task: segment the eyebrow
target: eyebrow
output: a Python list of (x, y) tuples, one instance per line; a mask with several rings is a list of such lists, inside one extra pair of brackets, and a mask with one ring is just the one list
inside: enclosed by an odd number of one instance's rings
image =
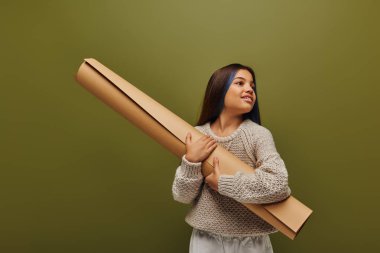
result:
[[(247, 80), (245, 78), (241, 77), (238, 77), (234, 78), (234, 80), (238, 78), (245, 80)], [(252, 80), (251, 83), (254, 83)]]

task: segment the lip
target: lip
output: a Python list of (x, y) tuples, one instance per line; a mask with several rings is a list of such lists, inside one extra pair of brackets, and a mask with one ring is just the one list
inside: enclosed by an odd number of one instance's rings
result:
[[(242, 96), (241, 99), (245, 102), (252, 104), (253, 102), (253, 97), (248, 95), (244, 96)], [(246, 100), (245, 98), (249, 98), (251, 100)]]

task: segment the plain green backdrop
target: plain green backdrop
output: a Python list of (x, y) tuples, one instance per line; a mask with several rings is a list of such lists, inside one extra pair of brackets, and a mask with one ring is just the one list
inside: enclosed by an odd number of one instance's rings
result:
[(190, 207), (174, 201), (171, 192), (172, 183), (179, 160), (81, 87), (73, 78), (84, 58), (95, 58), (193, 125), (198, 117), (205, 88), (213, 71), (228, 64), (236, 62), (249, 65), (256, 71), (258, 94), (263, 125), (271, 130), (278, 150), (288, 169), (290, 186), (294, 196), (313, 209), (314, 213), (294, 242), (279, 233), (271, 236), (275, 252), (368, 252), (379, 247), (378, 232), (380, 225), (378, 213), (379, 203), (379, 88), (380, 2), (375, 0), (267, 1), (248, 0), (172, 1), (7, 1), (0, 2), (0, 156), (0, 252), (79, 252), (113, 252), (187, 252), (191, 229), (183, 220)]

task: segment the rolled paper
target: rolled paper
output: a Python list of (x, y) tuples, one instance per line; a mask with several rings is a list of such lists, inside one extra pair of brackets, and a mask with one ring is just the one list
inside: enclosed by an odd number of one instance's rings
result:
[[(194, 142), (204, 135), (194, 127), (179, 117), (130, 83), (119, 76), (96, 60), (91, 58), (83, 61), (76, 75), (77, 81), (86, 89), (127, 119), (134, 125), (159, 143), (164, 147), (175, 155), (180, 159), (186, 152), (185, 141), (187, 132), (191, 132)], [(251, 211), (273, 226), (279, 231), (291, 239), (294, 239), (310, 216), (313, 211), (291, 195), (283, 201), (269, 204), (265, 204), (241, 203)], [(239, 171), (243, 171), (247, 173), (254, 173), (255, 169), (243, 162), (237, 157), (222, 147), (218, 145), (206, 160), (202, 162), (202, 173), (205, 177), (213, 172), (213, 157), (218, 157), (221, 174), (233, 175)]]

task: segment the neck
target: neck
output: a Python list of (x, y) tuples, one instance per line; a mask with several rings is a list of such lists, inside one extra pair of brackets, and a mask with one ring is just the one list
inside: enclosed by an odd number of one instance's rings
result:
[(223, 110), (222, 112), (213, 124), (214, 129), (216, 129), (221, 133), (230, 129), (234, 129), (238, 128), (241, 123), (243, 122), (243, 118), (242, 115), (233, 115)]

